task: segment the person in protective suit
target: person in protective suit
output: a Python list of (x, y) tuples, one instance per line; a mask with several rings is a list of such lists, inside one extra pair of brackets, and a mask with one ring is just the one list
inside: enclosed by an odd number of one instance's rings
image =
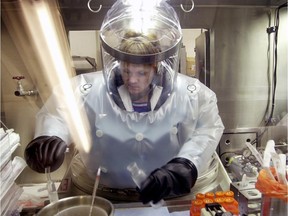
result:
[[(101, 174), (100, 187), (113, 191), (127, 191), (134, 189), (143, 203), (151, 202), (156, 203), (164, 198), (179, 196), (188, 194), (195, 183), (199, 175), (205, 171), (207, 162), (212, 156), (223, 133), (224, 127), (218, 112), (216, 94), (196, 79), (178, 73), (179, 55), (179, 49), (182, 37), (181, 29), (178, 18), (173, 8), (163, 1), (153, 9), (149, 8), (149, 13), (156, 12), (145, 30), (134, 25), (135, 14), (126, 1), (118, 0), (107, 13), (100, 30), (100, 37), (102, 44), (103, 71), (78, 75), (73, 80), (75, 91), (81, 98), (79, 102), (86, 112), (89, 122), (93, 144), (89, 152), (78, 149), (86, 171), (92, 179), (99, 167), (106, 171)], [(45, 167), (49, 166), (51, 171), (57, 170), (63, 162), (66, 148), (73, 142), (72, 138), (63, 116), (59, 110), (63, 109), (61, 102), (56, 100), (58, 94), (53, 94), (37, 115), (35, 138), (27, 146), (25, 152), (25, 158), (29, 167), (40, 173), (45, 173)], [(136, 191), (136, 186), (127, 168), (132, 163), (136, 163), (148, 176)], [(147, 18), (148, 12), (141, 8), (144, 15), (142, 21)]]

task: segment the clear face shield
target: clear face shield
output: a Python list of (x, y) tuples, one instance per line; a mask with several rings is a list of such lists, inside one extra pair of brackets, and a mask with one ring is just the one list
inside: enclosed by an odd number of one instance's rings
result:
[(178, 54), (182, 36), (181, 29), (178, 18), (173, 8), (165, 2), (167, 0), (118, 0), (111, 8), (106, 15), (102, 24), (100, 32), (100, 37), (102, 45), (102, 49), (103, 71), (108, 92), (113, 96), (114, 100), (120, 100), (117, 95), (117, 89), (122, 85), (126, 86), (131, 97), (136, 99), (152, 91), (155, 86), (162, 87), (162, 103), (167, 99), (173, 90), (174, 84), (178, 70), (179, 60)]

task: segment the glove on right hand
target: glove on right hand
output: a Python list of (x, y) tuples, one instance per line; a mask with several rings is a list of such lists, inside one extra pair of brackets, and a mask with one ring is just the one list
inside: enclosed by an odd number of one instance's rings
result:
[(46, 167), (50, 167), (50, 171), (52, 172), (58, 169), (62, 164), (64, 160), (65, 156), (66, 147), (67, 147), (66, 143), (60, 138), (56, 136), (41, 136), (32, 140), (27, 146), (25, 150), (24, 156), (28, 166), (35, 171), (41, 173), (45, 173), (45, 169)]
[(187, 194), (191, 191), (190, 190), (194, 185), (197, 179), (198, 175), (197, 168), (192, 162), (187, 159), (183, 158), (174, 158), (164, 166), (153, 171), (143, 183), (142, 181), (141, 188), (139, 189), (141, 201), (145, 204), (151, 201), (155, 203), (159, 202), (162, 199), (168, 196), (177, 196)]

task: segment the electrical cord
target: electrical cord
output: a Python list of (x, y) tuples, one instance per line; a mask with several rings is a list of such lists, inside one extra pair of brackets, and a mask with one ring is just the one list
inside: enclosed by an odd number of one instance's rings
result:
[(271, 34), (269, 33), (275, 32), (274, 43), (274, 60), (273, 77), (272, 96), (271, 112), (267, 121), (266, 126), (274, 122), (272, 120), (273, 116), (275, 107), (275, 98), (277, 83), (277, 68), (278, 56), (277, 52), (278, 38), (278, 33), (280, 21), (279, 17), (280, 9), (287, 7), (288, 3), (286, 2), (278, 7), (276, 10), (275, 17), (275, 24), (274, 26), (267, 29), (267, 33)]

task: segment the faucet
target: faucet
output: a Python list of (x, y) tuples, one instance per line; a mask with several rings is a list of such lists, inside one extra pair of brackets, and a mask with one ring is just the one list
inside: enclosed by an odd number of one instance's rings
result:
[(15, 92), (14, 91), (15, 96), (30, 96), (37, 95), (38, 93), (38, 91), (36, 90), (24, 90), (23, 85), (22, 87), (21, 79), (25, 79), (25, 77), (23, 76), (15, 76), (12, 78), (18, 80), (17, 83), (17, 88)]

